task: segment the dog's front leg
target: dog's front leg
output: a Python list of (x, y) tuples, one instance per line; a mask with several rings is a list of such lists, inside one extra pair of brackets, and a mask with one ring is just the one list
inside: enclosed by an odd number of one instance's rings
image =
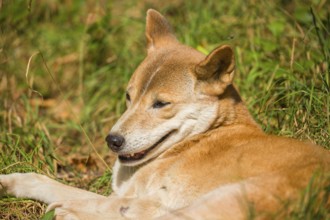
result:
[(44, 202), (48, 204), (58, 201), (70, 200), (83, 199), (90, 199), (105, 198), (105, 197), (97, 194), (76, 188), (69, 186), (63, 184), (51, 179), (46, 176), (34, 173), (14, 173), (12, 174), (4, 175), (0, 175), (0, 190), (2, 193), (5, 192), (14, 196), (24, 198), (29, 198), (37, 200)]
[(123, 219), (152, 219), (166, 213), (166, 209), (164, 209), (158, 201), (151, 197), (149, 198), (120, 198), (116, 196), (110, 196), (109, 198), (101, 199), (78, 200), (70, 201), (64, 201), (56, 202), (50, 205), (46, 211), (55, 210), (56, 219), (77, 219), (81, 220), (86, 219), (100, 220), (107, 219), (114, 219), (118, 220)]

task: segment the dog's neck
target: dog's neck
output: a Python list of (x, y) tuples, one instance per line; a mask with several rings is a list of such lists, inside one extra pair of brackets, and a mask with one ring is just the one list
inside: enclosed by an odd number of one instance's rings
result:
[(233, 125), (242, 124), (250, 126), (255, 127), (255, 129), (260, 130), (260, 126), (256, 123), (245, 105), (236, 89), (234, 85), (230, 85), (225, 89), (224, 93), (218, 96), (218, 116), (212, 125), (211, 125), (209, 131), (223, 126), (229, 126)]
[(117, 159), (112, 169), (112, 188), (114, 192), (118, 195), (120, 195), (123, 193), (125, 186), (122, 185), (124, 185), (126, 181), (128, 181), (141, 166), (136, 166), (132, 167), (128, 166), (124, 166), (120, 163), (118, 159)]

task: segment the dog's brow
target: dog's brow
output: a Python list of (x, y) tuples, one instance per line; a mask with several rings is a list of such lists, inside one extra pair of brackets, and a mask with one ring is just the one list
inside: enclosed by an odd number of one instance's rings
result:
[(151, 75), (148, 81), (143, 85), (142, 89), (142, 93), (140, 97), (142, 97), (144, 94), (145, 96), (145, 94), (149, 87), (152, 81), (156, 74), (160, 71), (161, 67), (157, 67), (157, 68)]

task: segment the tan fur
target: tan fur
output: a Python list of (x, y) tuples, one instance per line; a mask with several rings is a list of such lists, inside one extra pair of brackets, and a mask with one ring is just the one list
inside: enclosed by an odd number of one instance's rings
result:
[[(195, 50), (179, 43), (174, 36), (169, 25), (163, 16), (153, 10), (148, 10), (146, 31), (148, 55), (134, 73), (127, 87), (128, 98), (126, 111), (109, 133), (122, 136), (126, 139), (117, 151), (119, 157), (113, 168), (113, 185), (114, 193), (108, 198), (63, 185), (40, 175), (32, 174), (13, 174), (0, 176), (0, 183), (9, 193), (19, 196), (35, 198), (51, 204), (48, 209), (55, 209), (58, 219), (151, 219), (155, 218), (164, 219), (246, 219), (252, 207), (257, 213), (257, 217), (267, 219), (268, 213), (274, 213), (283, 208), (286, 201), (296, 200), (314, 175), (325, 176), (329, 175), (330, 153), (322, 147), (288, 138), (274, 136), (265, 134), (252, 118), (232, 83), (234, 75), (234, 54), (231, 48), (225, 45), (217, 48), (206, 56)], [(143, 152), (153, 146), (141, 160), (125, 161), (119, 158)], [(161, 107), (153, 107), (159, 101), (167, 104)]]

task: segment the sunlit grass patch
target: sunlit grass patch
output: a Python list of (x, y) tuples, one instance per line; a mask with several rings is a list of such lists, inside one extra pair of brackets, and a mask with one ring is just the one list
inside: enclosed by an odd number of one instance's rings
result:
[(40, 219), (41, 215), (42, 216), (46, 209), (46, 205), (35, 201), (30, 200), (26, 200), (14, 198), (2, 198), (0, 201), (0, 219), (6, 220), (23, 219), (28, 219), (35, 220)]
[[(275, 1), (187, 1), (175, 0), (166, 2), (137, 1), (59, 1), (0, 1), (0, 173), (25, 172), (36, 172), (46, 174), (72, 185), (107, 195), (111, 192), (110, 181), (112, 172), (106, 167), (113, 163), (114, 157), (110, 156), (104, 141), (105, 136), (124, 109), (125, 91), (126, 84), (130, 76), (146, 54), (144, 34), (145, 16), (146, 9), (154, 8), (162, 12), (172, 24), (179, 40), (206, 53), (221, 44), (227, 43), (232, 45), (236, 54), (236, 85), (254, 117), (266, 132), (315, 142), (329, 149), (330, 145), (330, 54), (330, 22), (329, 18), (330, 4), (325, 1)], [(44, 210), (44, 206), (29, 200), (6, 198), (1, 200), (1, 214), (6, 218), (17, 215), (18, 219), (32, 219)], [(319, 216), (307, 208), (312, 200), (307, 197), (306, 202), (301, 204), (288, 218), (299, 216)], [(101, 159), (96, 155), (95, 151), (100, 155)]]

